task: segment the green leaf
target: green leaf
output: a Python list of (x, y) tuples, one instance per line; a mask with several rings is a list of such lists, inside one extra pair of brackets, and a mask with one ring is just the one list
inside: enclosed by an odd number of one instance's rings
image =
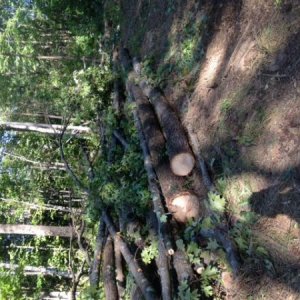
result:
[(176, 240), (176, 245), (179, 250), (184, 251), (185, 251), (185, 247), (184, 243), (182, 239), (178, 239), (180, 240)]
[(215, 239), (209, 239), (209, 241), (207, 245), (207, 249), (213, 251), (217, 250), (219, 247), (219, 245)]
[(210, 207), (213, 211), (220, 213), (223, 213), (225, 211), (225, 207), (226, 203), (225, 198), (218, 194), (217, 194), (210, 192), (208, 195), (208, 199)]

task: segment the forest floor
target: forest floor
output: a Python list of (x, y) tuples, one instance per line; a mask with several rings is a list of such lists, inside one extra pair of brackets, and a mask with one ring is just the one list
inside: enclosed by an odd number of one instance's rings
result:
[[(192, 127), (200, 140), (201, 152), (210, 168), (216, 184), (220, 186), (228, 202), (228, 220), (234, 225), (242, 216), (244, 211), (252, 211), (257, 217), (256, 222), (249, 224), (253, 236), (268, 252), (270, 259), (264, 267), (252, 260), (245, 259), (240, 277), (236, 280), (224, 283), (228, 299), (300, 299), (300, 150), (300, 0), (277, 1), (271, 0), (214, 1), (178, 0), (127, 0), (122, 2), (122, 16), (121, 35), (123, 44), (134, 55), (138, 56), (144, 64), (148, 77), (161, 87), (186, 127)], [(251, 245), (245, 250), (251, 253)]]

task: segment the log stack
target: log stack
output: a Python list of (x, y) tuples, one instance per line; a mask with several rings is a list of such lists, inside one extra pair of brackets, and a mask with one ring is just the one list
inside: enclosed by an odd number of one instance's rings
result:
[[(129, 82), (127, 86), (129, 91), (135, 100), (137, 105), (138, 115), (142, 125), (142, 129), (150, 152), (152, 163), (159, 181), (160, 185), (168, 210), (176, 221), (181, 223), (185, 223), (192, 218), (197, 219), (200, 215), (200, 207), (199, 200), (196, 194), (188, 188), (187, 179), (174, 173), (172, 170), (168, 157), (164, 155), (166, 142), (161, 130), (156, 116), (152, 106), (148, 99), (144, 94), (140, 87), (131, 82)], [(178, 153), (178, 147), (174, 146), (176, 148), (174, 151), (169, 148), (168, 153)], [(169, 146), (177, 143), (171, 142), (170, 141)], [(185, 143), (180, 142), (182, 146)], [(172, 136), (173, 141), (175, 136)]]

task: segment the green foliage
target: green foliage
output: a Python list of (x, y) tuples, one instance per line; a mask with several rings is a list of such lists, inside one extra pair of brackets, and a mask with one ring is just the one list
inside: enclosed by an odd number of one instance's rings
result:
[(219, 269), (213, 266), (207, 266), (201, 274), (201, 289), (205, 295), (205, 296), (209, 297), (213, 295), (213, 291), (212, 284), (213, 281), (218, 279), (219, 277)]
[(211, 210), (219, 214), (223, 214), (225, 211), (226, 203), (225, 199), (222, 195), (215, 193), (209, 192), (208, 195), (208, 204)]
[(275, 6), (277, 7), (281, 7), (283, 3), (283, 0), (274, 0)]
[(197, 290), (191, 290), (191, 289), (187, 281), (182, 281), (184, 282), (180, 282), (180, 284), (178, 288), (178, 300), (196, 300), (200, 299), (200, 295), (199, 295)]
[(99, 288), (90, 287), (88, 283), (83, 287), (78, 298), (80, 300), (96, 300), (94, 299), (100, 300), (104, 300), (106, 299), (105, 296), (103, 284), (103, 281), (100, 281), (100, 285)]
[(145, 264), (150, 264), (152, 260), (158, 257), (158, 242), (156, 241), (152, 241), (150, 245), (143, 248), (141, 255), (142, 259)]
[(3, 269), (1, 269), (0, 272), (0, 299), (5, 299), (20, 300), (26, 299), (26, 298), (22, 291), (22, 282), (24, 278), (22, 274), (22, 270), (17, 270), (15, 274), (14, 274)]

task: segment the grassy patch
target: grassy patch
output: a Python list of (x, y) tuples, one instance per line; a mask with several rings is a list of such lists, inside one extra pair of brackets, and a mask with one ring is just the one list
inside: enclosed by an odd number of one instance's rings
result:
[(266, 27), (262, 29), (262, 31), (258, 34), (256, 38), (258, 46), (260, 50), (267, 54), (273, 54), (281, 48), (283, 47), (287, 39), (288, 33), (288, 25), (282, 22), (275, 24), (270, 24)]

